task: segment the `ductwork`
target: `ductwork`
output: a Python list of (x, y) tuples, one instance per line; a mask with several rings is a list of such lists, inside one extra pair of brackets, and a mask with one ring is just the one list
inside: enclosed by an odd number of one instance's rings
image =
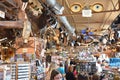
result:
[[(55, 1), (57, 0), (46, 0), (46, 3), (53, 8), (54, 12), (58, 15), (64, 14), (63, 13), (64, 7), (60, 5), (60, 4)], [(59, 16), (60, 21), (64, 24), (68, 31), (74, 35), (75, 35), (75, 28), (71, 26), (66, 17), (64, 16)]]

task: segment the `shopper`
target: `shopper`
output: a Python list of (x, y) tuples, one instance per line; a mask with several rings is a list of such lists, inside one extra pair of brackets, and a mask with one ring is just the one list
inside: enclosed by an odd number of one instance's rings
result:
[(64, 80), (65, 74), (65, 69), (62, 63), (61, 64), (60, 62), (59, 67), (57, 70), (62, 74), (63, 79), (61, 80)]
[(50, 78), (50, 80), (62, 80), (62, 74), (58, 71), (54, 69), (55, 70), (52, 70)]
[(66, 74), (66, 80), (75, 80), (75, 77), (73, 73), (73, 66), (69, 66), (68, 71)]
[(50, 80), (50, 77), (51, 73), (53, 70), (58, 68), (57, 64), (55, 62), (51, 62), (48, 70), (46, 74), (47, 75), (45, 80)]
[(86, 72), (82, 72), (78, 74), (78, 80), (90, 80), (88, 78), (88, 74)]
[(95, 74), (92, 76), (92, 80), (100, 80), (99, 75)]

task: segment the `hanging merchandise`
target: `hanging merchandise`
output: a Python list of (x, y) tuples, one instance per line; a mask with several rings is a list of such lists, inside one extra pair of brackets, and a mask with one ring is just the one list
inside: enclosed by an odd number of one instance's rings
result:
[(96, 73), (97, 69), (96, 66), (96, 62), (79, 62), (77, 65), (77, 71), (80, 72), (89, 72), (87, 73), (92, 74)]
[(82, 30), (81, 29), (82, 34), (86, 34), (86, 29)]
[(44, 68), (40, 60), (36, 60), (36, 68), (37, 68), (36, 72), (37, 80), (40, 80), (44, 78)]
[[(95, 54), (93, 54), (94, 50), (93, 49), (95, 48), (92, 48), (91, 46), (89, 47), (84, 48), (81, 52), (80, 50), (77, 57), (78, 60), (79, 58), (79, 61), (83, 61), (92, 62), (96, 62), (96, 57), (92, 56)], [(93, 53), (92, 51), (93, 50)]]

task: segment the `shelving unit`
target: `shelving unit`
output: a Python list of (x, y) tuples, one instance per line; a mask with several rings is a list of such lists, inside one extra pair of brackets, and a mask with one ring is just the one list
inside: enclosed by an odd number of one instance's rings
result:
[(11, 80), (15, 80), (16, 78), (16, 63), (12, 63), (11, 66)]
[(11, 66), (12, 79), (10, 80), (30, 80), (30, 73), (31, 75), (30, 70), (30, 64), (25, 62), (20, 62), (18, 63), (13, 63)]

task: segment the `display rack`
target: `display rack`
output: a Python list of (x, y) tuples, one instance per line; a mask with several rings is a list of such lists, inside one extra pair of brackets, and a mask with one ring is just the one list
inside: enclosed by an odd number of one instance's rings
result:
[(81, 71), (91, 73), (96, 73), (97, 69), (96, 67), (96, 63), (94, 62), (80, 62), (77, 64), (77, 68), (78, 72), (83, 72)]
[(15, 80), (16, 78), (16, 63), (12, 63), (11, 66), (11, 80)]
[(25, 62), (21, 62), (17, 63), (13, 63), (11, 66), (12, 79), (10, 80), (30, 80), (30, 64)]

